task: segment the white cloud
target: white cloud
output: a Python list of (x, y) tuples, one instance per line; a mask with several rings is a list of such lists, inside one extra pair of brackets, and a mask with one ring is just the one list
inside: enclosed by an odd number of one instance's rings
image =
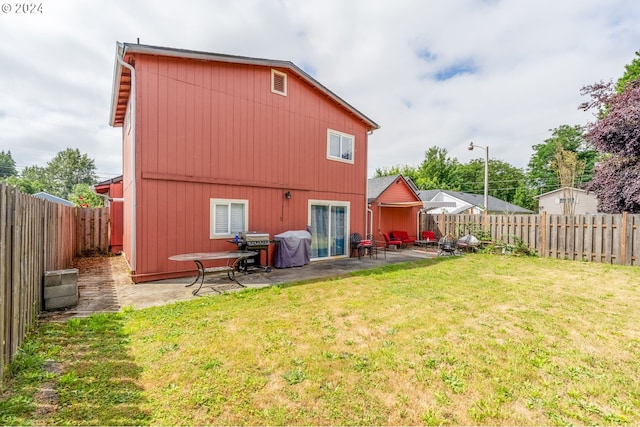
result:
[(290, 60), (383, 127), (370, 137), (369, 174), (379, 167), (419, 163), (430, 146), (442, 146), (463, 163), (483, 153), (466, 151), (469, 140), (490, 147), (491, 156), (524, 168), (531, 155), (531, 147), (549, 137), (549, 130), (564, 124), (584, 124), (594, 117), (578, 110), (581, 87), (595, 81), (619, 78), (640, 44), (640, 3), (623, 0), (533, 0), (511, 1), (449, 0), (445, 2), (414, 0), (281, 0), (277, 1), (245, 0), (184, 1), (116, 0), (98, 4), (76, 0), (43, 1), (43, 14), (30, 15), (0, 14), (0, 150), (10, 150), (18, 166), (43, 165), (62, 149), (75, 146), (94, 159), (103, 179), (121, 172), (120, 130), (107, 128), (116, 41), (135, 42), (138, 37), (145, 44), (267, 58)]

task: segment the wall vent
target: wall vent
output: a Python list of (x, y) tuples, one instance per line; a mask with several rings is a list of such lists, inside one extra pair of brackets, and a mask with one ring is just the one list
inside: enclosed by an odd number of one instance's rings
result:
[(271, 69), (271, 91), (274, 93), (285, 96), (287, 95), (287, 74)]

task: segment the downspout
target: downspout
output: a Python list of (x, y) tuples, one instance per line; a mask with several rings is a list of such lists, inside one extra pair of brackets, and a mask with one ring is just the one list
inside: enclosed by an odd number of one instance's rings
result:
[(371, 235), (374, 240), (376, 238), (373, 234), (373, 212), (371, 208), (367, 206), (367, 222), (365, 230), (369, 232), (367, 234)]
[[(131, 74), (131, 90), (130, 94), (131, 104), (130, 119), (131, 129), (131, 153), (132, 183), (131, 189), (132, 197), (132, 205), (131, 244), (131, 255), (130, 268), (133, 273), (136, 269), (136, 228), (137, 218), (136, 214), (137, 208), (136, 183), (137, 182), (136, 171), (136, 85), (135, 70), (133, 66), (123, 61), (120, 55), (116, 55), (117, 61), (124, 67), (130, 70)], [(124, 58), (124, 49), (122, 55)]]

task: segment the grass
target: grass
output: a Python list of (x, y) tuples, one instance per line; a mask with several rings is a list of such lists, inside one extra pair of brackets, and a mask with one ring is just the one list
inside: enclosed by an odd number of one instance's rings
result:
[[(12, 379), (0, 402), (0, 424), (147, 425), (500, 425), (640, 425), (640, 270), (636, 268), (548, 259), (474, 255), (388, 266), (334, 280), (240, 292), (148, 309), (39, 326), (12, 367)], [(34, 405), (38, 384), (53, 380), (60, 396), (55, 410), (43, 414)], [(42, 367), (47, 358), (62, 362), (63, 374), (46, 374)]]

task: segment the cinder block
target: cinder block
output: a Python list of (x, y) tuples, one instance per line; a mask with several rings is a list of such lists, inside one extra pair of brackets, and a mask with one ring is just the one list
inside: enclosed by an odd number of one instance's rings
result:
[(66, 296), (51, 298), (45, 298), (45, 310), (53, 310), (70, 307), (77, 305), (78, 301), (78, 295), (72, 296)]
[(53, 298), (65, 296), (76, 296), (77, 298), (78, 293), (78, 289), (77, 284), (63, 285), (52, 287), (45, 287), (44, 292), (44, 297), (45, 299), (49, 298)]
[(78, 273), (78, 269), (68, 269), (64, 270), (50, 271), (45, 272), (44, 281), (44, 310), (52, 310), (70, 307), (77, 305), (79, 296), (77, 283)]

